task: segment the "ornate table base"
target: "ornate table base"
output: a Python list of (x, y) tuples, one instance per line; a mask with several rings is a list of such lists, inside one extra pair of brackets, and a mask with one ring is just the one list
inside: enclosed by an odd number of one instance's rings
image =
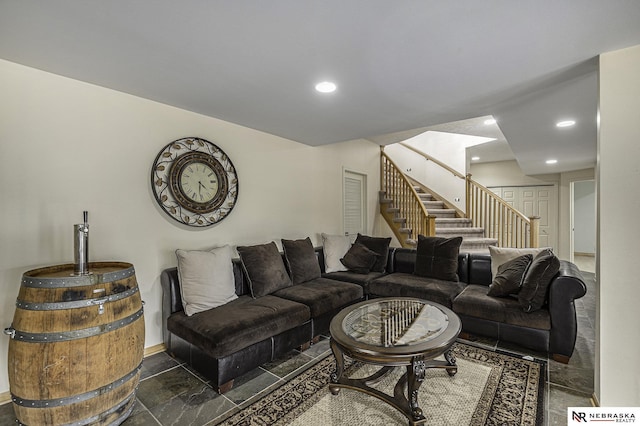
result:
[[(425, 360), (424, 356), (418, 355), (412, 357), (410, 364), (405, 364), (406, 371), (400, 378), (394, 388), (393, 396), (387, 394), (370, 386), (381, 380), (398, 365), (385, 365), (384, 360), (380, 360), (381, 367), (377, 372), (366, 378), (354, 379), (343, 377), (344, 369), (344, 352), (332, 337), (330, 344), (336, 361), (336, 371), (331, 374), (329, 388), (332, 394), (337, 395), (342, 387), (357, 390), (378, 398), (394, 407), (408, 418), (410, 426), (423, 424), (425, 420), (422, 410), (419, 406), (418, 393), (420, 386), (424, 380), (426, 369), (431, 368), (444, 368), (450, 376), (454, 376), (457, 371), (456, 359), (449, 349), (444, 354), (446, 361), (438, 360)], [(405, 397), (405, 388), (407, 391)]]

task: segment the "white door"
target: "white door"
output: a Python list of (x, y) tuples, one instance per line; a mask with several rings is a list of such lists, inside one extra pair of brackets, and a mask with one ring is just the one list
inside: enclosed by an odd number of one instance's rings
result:
[(366, 175), (348, 170), (344, 170), (343, 175), (343, 205), (344, 233), (354, 238), (359, 233), (366, 234), (367, 230), (367, 218), (366, 214), (367, 198), (367, 182)]
[(490, 188), (493, 192), (501, 196), (507, 203), (515, 208), (527, 217), (540, 216), (539, 247), (551, 247), (557, 250), (557, 226), (558, 220), (557, 197), (557, 187), (554, 185), (543, 186), (503, 187), (496, 187)]

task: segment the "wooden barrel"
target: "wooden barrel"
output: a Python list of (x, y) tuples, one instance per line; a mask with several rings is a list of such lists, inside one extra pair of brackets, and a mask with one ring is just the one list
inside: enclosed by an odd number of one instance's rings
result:
[(74, 264), (53, 266), (29, 271), (23, 275), (12, 326), (4, 331), (10, 335), (8, 361), (10, 390), (15, 413), (19, 421), (26, 425), (54, 425), (119, 424), (125, 420), (133, 409), (144, 349), (144, 325), (143, 308), (133, 265), (122, 262), (89, 263), (89, 275), (73, 276)]

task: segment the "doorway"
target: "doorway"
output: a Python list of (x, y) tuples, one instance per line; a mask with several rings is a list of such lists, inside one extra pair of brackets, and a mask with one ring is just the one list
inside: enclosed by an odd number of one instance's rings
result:
[(588, 272), (595, 272), (596, 234), (596, 209), (595, 180), (570, 181), (571, 219), (570, 260), (576, 264), (582, 270)]

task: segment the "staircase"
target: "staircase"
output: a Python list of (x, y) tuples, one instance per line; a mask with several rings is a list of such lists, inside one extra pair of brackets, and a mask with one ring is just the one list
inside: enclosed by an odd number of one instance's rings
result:
[(471, 175), (464, 176), (427, 154), (408, 146), (406, 147), (450, 173), (453, 179), (462, 179), (465, 183), (465, 212), (419, 182), (409, 178), (381, 148), (380, 165), (380, 213), (391, 228), (403, 247), (416, 247), (418, 235), (446, 237), (463, 236), (461, 251), (488, 253), (488, 246), (513, 247), (519, 248), (530, 247), (539, 247), (539, 216), (526, 217), (488, 189), (471, 179)]
[[(436, 199), (433, 195), (429, 193), (421, 186), (415, 185), (414, 189), (430, 215), (435, 217), (435, 236), (446, 238), (461, 236), (463, 240), (460, 248), (460, 252), (488, 253), (488, 246), (497, 244), (497, 238), (485, 238), (485, 230), (480, 227), (473, 227), (471, 219), (459, 217), (456, 209), (447, 208), (444, 201)], [(381, 211), (386, 212), (397, 233), (406, 238), (401, 242), (403, 246), (415, 247), (417, 243), (417, 238), (412, 229), (406, 227), (407, 221), (400, 213), (400, 209), (394, 206), (394, 200), (387, 197), (386, 192), (380, 192)]]

